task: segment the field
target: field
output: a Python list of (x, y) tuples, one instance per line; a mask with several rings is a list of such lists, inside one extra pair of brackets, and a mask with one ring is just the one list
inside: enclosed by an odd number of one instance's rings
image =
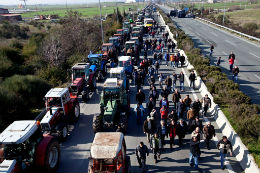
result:
[(260, 8), (260, 0), (257, 0), (257, 3), (255, 4), (251, 4), (251, 3), (247, 1), (245, 2), (246, 1), (236, 2), (229, 2), (223, 3), (225, 2), (217, 3), (208, 3), (198, 4), (194, 4), (194, 7), (199, 9), (203, 7), (206, 8), (220, 9), (229, 8), (233, 6), (238, 6), (242, 9), (253, 8)]
[[(226, 15), (230, 16), (230, 20), (241, 25), (244, 25), (246, 23), (257, 23), (255, 24), (260, 25), (260, 21), (259, 18), (260, 14), (260, 10), (258, 9), (248, 9), (244, 10), (239, 10), (231, 12), (226, 12)], [(220, 13), (214, 16), (217, 17), (218, 15), (222, 15), (224, 13)]]
[[(41, 11), (34, 12), (30, 12), (24, 13), (22, 15), (23, 18), (32, 18), (36, 15), (47, 15), (56, 14), (60, 16), (60, 17), (64, 17), (65, 16), (67, 11), (70, 10), (77, 11), (82, 14), (82, 16), (86, 17), (90, 17), (94, 16), (99, 15), (99, 7), (97, 6), (93, 7), (89, 7), (85, 5), (85, 7), (74, 6), (69, 6), (68, 8), (64, 8), (64, 6), (48, 8), (46, 7), (42, 9), (41, 10)], [(121, 12), (126, 11), (128, 11), (128, 8), (132, 8), (136, 9), (140, 8), (140, 9), (144, 7), (144, 5), (142, 4), (136, 4), (132, 5), (126, 4), (118, 4), (118, 7)], [(115, 9), (116, 11), (116, 5), (112, 6), (111, 5), (107, 6), (102, 5), (102, 15), (110, 14), (114, 12)]]

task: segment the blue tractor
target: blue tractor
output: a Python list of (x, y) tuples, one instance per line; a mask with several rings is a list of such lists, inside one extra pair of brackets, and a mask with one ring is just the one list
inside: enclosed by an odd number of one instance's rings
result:
[(107, 73), (107, 60), (103, 58), (103, 54), (89, 54), (88, 57), (87, 62), (90, 63), (90, 69), (94, 71), (95, 73), (96, 78), (97, 76), (98, 81), (99, 81), (103, 80), (105, 76)]

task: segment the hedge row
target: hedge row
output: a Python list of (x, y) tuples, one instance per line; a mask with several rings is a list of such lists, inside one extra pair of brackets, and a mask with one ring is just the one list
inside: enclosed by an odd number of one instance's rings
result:
[[(259, 167), (260, 164), (260, 117), (259, 113), (260, 109), (258, 105), (251, 104), (251, 99), (239, 89), (239, 85), (230, 80), (225, 73), (221, 72), (221, 68), (214, 66), (210, 66), (210, 62), (208, 58), (201, 56), (201, 50), (197, 48), (194, 48), (194, 45), (190, 37), (188, 36), (182, 31), (174, 26), (170, 27), (171, 32), (175, 34), (176, 39), (178, 43), (178, 47), (186, 51), (189, 61), (194, 67), (198, 74), (202, 79), (206, 85), (210, 93), (213, 95), (215, 103), (219, 104), (228, 119), (235, 130), (241, 138), (243, 142), (248, 148), (253, 155)], [(173, 23), (163, 12), (159, 10), (164, 19), (167, 23)]]

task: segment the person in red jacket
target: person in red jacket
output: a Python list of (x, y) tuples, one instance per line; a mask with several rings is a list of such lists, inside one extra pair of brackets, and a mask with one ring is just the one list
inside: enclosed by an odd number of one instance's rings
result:
[(229, 60), (230, 70), (231, 73), (233, 68), (234, 62), (234, 58), (232, 56)]
[(166, 124), (168, 116), (168, 111), (165, 105), (162, 105), (164, 106), (160, 109), (161, 119), (162, 121), (163, 119)]
[(172, 146), (175, 145), (174, 138), (175, 140), (176, 132), (176, 128), (177, 124), (176, 124), (175, 120), (172, 119), (170, 124), (169, 124), (167, 129), (169, 129), (167, 131), (170, 138), (170, 148), (172, 151)]

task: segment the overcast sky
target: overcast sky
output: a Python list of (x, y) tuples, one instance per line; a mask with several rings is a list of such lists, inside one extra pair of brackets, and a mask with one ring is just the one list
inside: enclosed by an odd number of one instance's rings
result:
[[(98, 2), (98, 0), (30, 0), (26, 0), (26, 2), (28, 5), (33, 4), (66, 4), (66, 1), (67, 1), (68, 4), (82, 4)], [(23, 0), (0, 0), (0, 5), (14, 5), (23, 4)], [(118, 1), (118, 2), (120, 1), (124, 1), (122, 0), (101, 0), (101, 2)]]

